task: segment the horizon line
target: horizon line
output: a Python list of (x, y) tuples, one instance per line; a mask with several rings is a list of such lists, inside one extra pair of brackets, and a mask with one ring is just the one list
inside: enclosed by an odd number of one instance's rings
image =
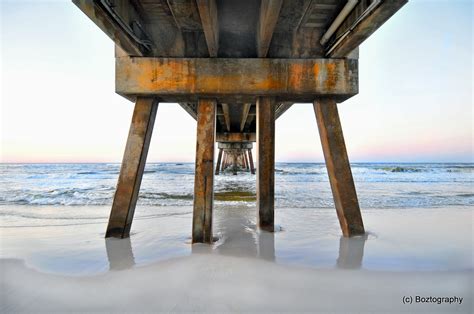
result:
[[(355, 161), (349, 163), (353, 164), (362, 163), (377, 163), (381, 164), (386, 163), (411, 164), (447, 164), (451, 163), (462, 164), (474, 164), (474, 161)], [(76, 161), (78, 162), (70, 161), (61, 161), (53, 162), (55, 161), (47, 162), (48, 161), (40, 162), (1, 162), (0, 160), (0, 164), (58, 164), (122, 164), (122, 162), (110, 161), (112, 162), (102, 161)], [(145, 164), (169, 163), (170, 164), (193, 164), (196, 162), (184, 161), (150, 161)], [(323, 161), (274, 161), (277, 163), (285, 163), (322, 164), (326, 163)]]

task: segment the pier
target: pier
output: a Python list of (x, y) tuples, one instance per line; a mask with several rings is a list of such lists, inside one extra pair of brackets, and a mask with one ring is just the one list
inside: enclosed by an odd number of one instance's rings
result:
[(343, 236), (347, 237), (365, 234), (364, 227), (338, 112), (338, 104), (359, 93), (358, 47), (404, 5), (406, 0), (156, 0), (72, 0), (115, 44), (116, 76), (115, 92), (135, 103), (133, 115), (106, 234), (106, 237), (128, 238), (131, 227), (159, 103), (177, 103), (197, 121), (197, 130), (192, 237), (193, 243), (212, 243), (213, 189), (215, 175), (222, 175), (224, 170), (231, 175), (242, 169), (256, 175), (258, 226), (263, 230), (274, 231), (275, 199), (275, 121), (296, 103), (313, 103), (314, 110), (335, 205)]

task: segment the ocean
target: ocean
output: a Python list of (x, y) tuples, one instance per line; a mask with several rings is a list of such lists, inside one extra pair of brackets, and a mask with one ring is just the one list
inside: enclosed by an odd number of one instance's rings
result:
[[(256, 225), (255, 176), (245, 171), (233, 176), (230, 172), (215, 176), (214, 234), (219, 240), (206, 253), (272, 260), (278, 264), (314, 267), (319, 269), (346, 268), (362, 268), (370, 270), (405, 271), (444, 271), (472, 269), (472, 210), (474, 203), (473, 180), (474, 164), (451, 163), (447, 164), (419, 163), (353, 163), (352, 170), (367, 233), (365, 237), (347, 239), (341, 236), (325, 165), (321, 163), (277, 163), (275, 177), (275, 222), (279, 231), (273, 234), (259, 231)], [(118, 163), (86, 164), (0, 164), (0, 260), (21, 260), (29, 267), (42, 272), (78, 276), (94, 275), (110, 271), (137, 267), (191, 255), (204, 249), (191, 244), (192, 205), (193, 201), (194, 167), (193, 163), (148, 163), (144, 174), (130, 239), (103, 239), (120, 168)]]
[[(474, 205), (474, 164), (438, 163), (397, 164), (381, 163), (354, 163), (352, 169), (361, 208), (377, 208), (469, 206)], [(64, 164), (0, 164), (0, 205), (46, 205), (51, 206), (62, 205), (71, 206), (71, 215), (74, 216), (74, 205), (111, 205), (120, 168), (119, 163), (104, 163)], [(275, 207), (318, 208), (330, 208), (334, 207), (325, 165), (321, 163), (277, 163), (275, 177)], [(145, 169), (138, 204), (154, 206), (182, 206), (193, 205), (194, 163), (148, 163)], [(219, 204), (254, 206), (256, 177), (247, 172), (240, 172), (237, 176), (227, 173), (215, 176), (215, 202)]]

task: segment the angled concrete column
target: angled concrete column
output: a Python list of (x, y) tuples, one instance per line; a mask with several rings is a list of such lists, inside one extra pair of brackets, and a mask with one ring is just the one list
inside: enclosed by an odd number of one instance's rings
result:
[(321, 99), (314, 102), (314, 109), (319, 130), (324, 155), (335, 205), (341, 228), (344, 236), (360, 235), (365, 233), (357, 196), (345, 144), (337, 107), (336, 101), (331, 99)]
[(235, 151), (232, 154), (232, 171), (233, 175), (237, 175), (237, 165), (238, 161), (237, 154)]
[(223, 151), (223, 149), (219, 149), (218, 157), (216, 166), (215, 170), (215, 174), (218, 175), (219, 175), (219, 172), (221, 164), (222, 157)]
[(158, 106), (158, 102), (152, 98), (143, 98), (139, 97), (136, 102), (123, 159), (108, 225), (106, 233), (106, 237), (124, 238), (129, 237), (130, 230), (137, 201), (149, 146), (151, 138), (156, 114)]
[(246, 166), (246, 170), (250, 171), (250, 167), (248, 155), (248, 151), (246, 150), (244, 150), (244, 155)]
[(213, 239), (212, 232), (213, 187), (214, 175), (214, 150), (215, 130), (216, 108), (216, 101), (209, 99), (200, 99), (198, 102), (197, 115), (197, 139), (196, 152), (195, 175), (194, 196), (193, 219), (193, 236), (192, 243), (212, 243)]
[(221, 172), (225, 170), (227, 161), (227, 154), (224, 150), (223, 155), (223, 159), (222, 163)]
[(241, 155), (242, 157), (243, 162), (243, 166), (244, 170), (248, 170), (249, 169), (247, 159), (247, 155), (245, 150), (244, 150)]
[(274, 184), (275, 144), (275, 111), (276, 101), (274, 97), (258, 97), (257, 100), (257, 158), (258, 162), (257, 173), (257, 198), (258, 218), (259, 228), (269, 231), (274, 231)]
[(255, 174), (255, 170), (253, 160), (252, 154), (252, 150), (250, 149), (248, 149), (249, 160), (250, 164), (250, 168), (251, 174)]

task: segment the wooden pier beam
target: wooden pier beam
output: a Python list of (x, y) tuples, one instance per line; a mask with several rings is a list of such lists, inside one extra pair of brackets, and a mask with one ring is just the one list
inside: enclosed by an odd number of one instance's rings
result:
[(223, 149), (219, 149), (218, 157), (216, 166), (215, 170), (215, 174), (218, 175), (219, 175), (219, 172), (221, 164), (222, 157), (223, 153)]
[(216, 109), (216, 101), (212, 99), (200, 99), (198, 103), (197, 126), (197, 138), (196, 153), (195, 174), (194, 197), (193, 215), (192, 238), (192, 243), (212, 243), (213, 239), (212, 232), (213, 187), (214, 175), (214, 147), (215, 131)]
[(276, 101), (275, 97), (257, 97), (257, 157), (258, 161), (257, 178), (257, 195), (258, 223), (260, 228), (269, 231), (274, 231), (274, 175), (275, 153), (275, 113)]
[(318, 126), (327, 169), (336, 209), (343, 235), (347, 237), (356, 235), (360, 235), (365, 233), (357, 196), (345, 144), (341, 125), (338, 113), (336, 100), (325, 98), (314, 101), (314, 109)]
[(149, 146), (151, 138), (158, 105), (158, 101), (153, 98), (145, 98), (139, 97), (136, 102), (120, 172), (117, 187), (115, 194), (105, 237), (125, 238), (129, 237), (132, 222), (146, 161)]

